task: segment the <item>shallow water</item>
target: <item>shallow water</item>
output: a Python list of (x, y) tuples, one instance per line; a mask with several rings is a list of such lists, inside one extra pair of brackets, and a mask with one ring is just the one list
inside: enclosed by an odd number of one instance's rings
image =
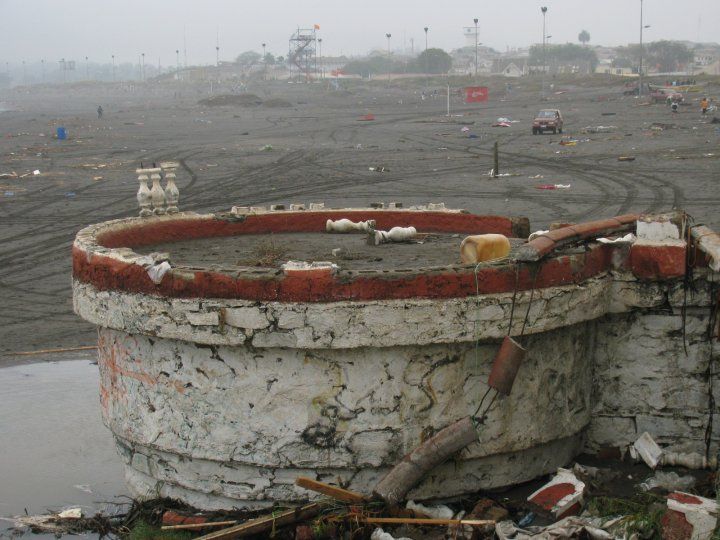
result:
[[(128, 494), (124, 484), (120, 459), (117, 455), (109, 430), (102, 424), (98, 393), (98, 367), (87, 360), (68, 361), (19, 365), (0, 369), (0, 517), (23, 514), (26, 509), (29, 514), (41, 514), (47, 511), (79, 506), (90, 512), (104, 507), (119, 496)], [(9, 523), (0, 520), (0, 536)]]

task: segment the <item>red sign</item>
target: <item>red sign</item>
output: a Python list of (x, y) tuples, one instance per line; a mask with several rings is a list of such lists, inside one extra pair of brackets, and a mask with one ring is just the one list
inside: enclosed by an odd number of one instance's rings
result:
[(464, 87), (465, 95), (465, 103), (487, 102), (489, 95), (487, 87)]

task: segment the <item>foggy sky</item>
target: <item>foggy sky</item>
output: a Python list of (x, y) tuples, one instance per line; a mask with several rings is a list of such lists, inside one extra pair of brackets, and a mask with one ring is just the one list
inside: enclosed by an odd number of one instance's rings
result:
[[(591, 44), (617, 45), (638, 41), (640, 0), (381, 0), (281, 0), (267, 1), (227, 0), (0, 0), (0, 62), (34, 62), (42, 58), (49, 62), (63, 58), (81, 61), (86, 55), (94, 62), (109, 62), (113, 53), (117, 62), (137, 62), (139, 53), (144, 52), (148, 63), (174, 64), (176, 48), (183, 54), (183, 34), (185, 29), (188, 64), (214, 63), (217, 31), (222, 59), (229, 60), (246, 50), (261, 50), (261, 43), (266, 41), (268, 53), (287, 54), (289, 36), (297, 26), (308, 27), (319, 23), (324, 54), (362, 54), (373, 48), (387, 47), (386, 33), (392, 33), (391, 48), (410, 47), (410, 39), (414, 37), (416, 52), (424, 48), (424, 26), (429, 26), (429, 46), (450, 50), (464, 45), (463, 26), (473, 26), (473, 17), (480, 18), (480, 42), (501, 51), (507, 48), (527, 46), (542, 41), (541, 5), (549, 7), (547, 34), (552, 36), (550, 43), (577, 42), (577, 34), (585, 28), (592, 36)], [(645, 40), (673, 39), (699, 41), (720, 41), (720, 0), (644, 0), (645, 22), (653, 27), (645, 32)]]

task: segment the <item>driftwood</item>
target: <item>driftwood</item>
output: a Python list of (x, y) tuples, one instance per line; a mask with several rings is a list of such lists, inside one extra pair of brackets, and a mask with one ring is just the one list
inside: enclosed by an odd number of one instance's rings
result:
[(339, 501), (354, 504), (361, 504), (368, 501), (363, 495), (357, 493), (324, 483), (305, 477), (298, 477), (295, 482), (298, 486), (327, 496)]
[(198, 530), (208, 528), (223, 527), (227, 527), (238, 524), (237, 520), (233, 520), (231, 521), (205, 522), (206, 523), (189, 523), (174, 525), (162, 526), (160, 530)]
[(392, 525), (397, 525), (402, 524), (424, 526), (430, 525), (441, 526), (460, 526), (483, 527), (495, 526), (496, 522), (492, 520), (472, 520), (450, 519), (414, 518), (387, 518), (357, 517), (360, 522), (376, 525), (381, 525), (385, 524)]
[(395, 505), (402, 501), (410, 490), (430, 471), (473, 442), (477, 440), (477, 434), (474, 423), (471, 417), (466, 417), (446, 427), (405, 456), (375, 487), (374, 493), (382, 498), (388, 504)]
[(303, 521), (314, 518), (326, 505), (319, 503), (313, 503), (290, 510), (276, 513), (251, 520), (242, 524), (201, 536), (196, 540), (228, 540), (262, 534), (275, 528), (285, 526), (299, 521)]
[(74, 352), (79, 351), (94, 350), (98, 348), (95, 344), (91, 346), (83, 346), (64, 348), (45, 349), (41, 350), (16, 352), (4, 353), (4, 356), (29, 356), (55, 353)]

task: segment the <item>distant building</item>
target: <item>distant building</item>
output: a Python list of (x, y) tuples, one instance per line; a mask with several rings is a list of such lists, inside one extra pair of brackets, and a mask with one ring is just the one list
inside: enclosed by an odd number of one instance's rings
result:
[(491, 73), (513, 78), (521, 77), (529, 73), (528, 69), (527, 60), (526, 58), (515, 58), (513, 59), (505, 58), (503, 59), (498, 59), (493, 63), (492, 72)]

